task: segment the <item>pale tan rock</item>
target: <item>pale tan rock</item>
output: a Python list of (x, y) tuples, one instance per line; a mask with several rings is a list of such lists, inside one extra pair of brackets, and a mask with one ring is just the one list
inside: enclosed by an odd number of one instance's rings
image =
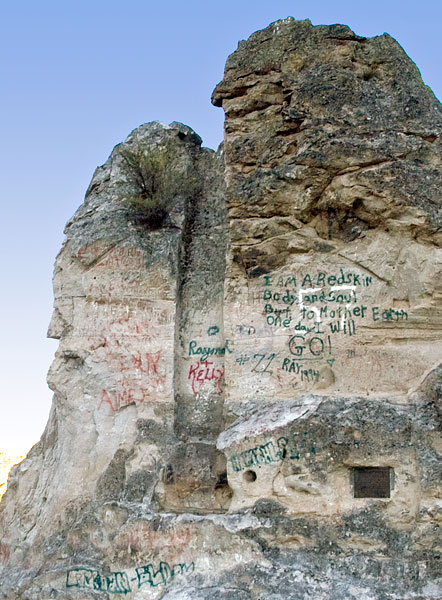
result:
[(14, 469), (0, 511), (0, 597), (10, 600), (82, 599), (247, 600), (327, 599), (408, 600), (441, 597), (440, 530), (442, 521), (441, 362), (441, 107), (401, 48), (388, 35), (366, 40), (342, 25), (312, 27), (311, 22), (286, 19), (252, 35), (228, 58), (224, 80), (217, 86), (212, 100), (226, 110), (225, 143), (218, 153), (200, 147), (201, 139), (185, 125), (151, 123), (137, 128), (95, 173), (84, 202), (67, 226), (65, 242), (56, 262), (54, 277), (55, 304), (48, 334), (61, 342), (47, 379), (55, 397), (46, 431), (26, 460)]

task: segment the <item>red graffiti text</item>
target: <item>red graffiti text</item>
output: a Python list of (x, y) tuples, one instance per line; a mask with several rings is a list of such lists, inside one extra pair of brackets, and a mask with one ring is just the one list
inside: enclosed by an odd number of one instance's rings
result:
[(209, 381), (216, 387), (218, 392), (222, 394), (221, 382), (224, 375), (224, 370), (225, 369), (213, 366), (213, 362), (207, 360), (203, 361), (198, 361), (196, 364), (189, 367), (188, 379), (191, 383), (193, 393), (196, 395), (205, 382)]

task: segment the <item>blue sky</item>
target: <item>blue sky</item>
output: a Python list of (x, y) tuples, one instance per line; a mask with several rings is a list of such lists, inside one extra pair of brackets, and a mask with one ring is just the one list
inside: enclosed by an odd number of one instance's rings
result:
[(210, 104), (211, 92), (223, 74), (225, 60), (241, 40), (275, 20), (289, 16), (301, 19), (310, 18), (313, 24), (346, 23), (359, 35), (374, 36), (386, 31), (396, 38), (420, 69), (423, 79), (441, 99), (442, 83), (440, 72), (440, 27), (442, 11), (441, 0), (415, 1), (274, 0), (174, 1), (153, 2), (136, 0), (116, 1), (86, 0), (30, 1), (3, 2), (0, 8), (0, 76), (2, 84), (0, 123), (2, 135), (0, 181), (3, 227), (0, 243), (2, 286), (0, 313), (0, 450), (27, 449), (39, 439), (47, 419), (52, 396), (44, 380), (58, 342), (45, 338), (52, 307), (51, 277), (54, 259), (62, 242), (64, 225), (82, 201), (95, 167), (105, 161), (112, 148), (141, 123), (153, 120), (180, 121), (194, 128), (207, 146), (216, 148), (222, 139), (223, 112)]

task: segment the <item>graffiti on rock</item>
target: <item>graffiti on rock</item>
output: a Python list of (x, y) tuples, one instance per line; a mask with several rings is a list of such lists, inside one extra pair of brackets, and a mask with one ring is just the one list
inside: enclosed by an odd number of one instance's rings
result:
[(233, 470), (236, 472), (246, 469), (252, 466), (259, 466), (279, 462), (285, 457), (285, 449), (287, 442), (287, 438), (281, 437), (276, 442), (270, 441), (266, 443), (244, 451), (237, 455), (232, 455), (229, 460), (230, 460)]
[(148, 584), (151, 587), (155, 587), (161, 585), (165, 585), (174, 579), (175, 576), (193, 572), (195, 567), (193, 562), (188, 565), (185, 563), (180, 563), (176, 564), (171, 568), (167, 562), (160, 562), (158, 570), (155, 570), (152, 564), (135, 569), (136, 571), (138, 582), (138, 587)]
[[(271, 344), (266, 344), (266, 353), (241, 349), (234, 361), (242, 368), (248, 368), (255, 373), (268, 373), (275, 378), (281, 386), (287, 386), (289, 376), (291, 387), (301, 384), (317, 386), (321, 381), (322, 367), (332, 367), (337, 359), (336, 353), (339, 349), (348, 359), (356, 356), (355, 345), (360, 327), (375, 331), (377, 327), (392, 327), (408, 321), (409, 317), (407, 310), (400, 308), (392, 308), (374, 298), (385, 297), (385, 282), (373, 275), (337, 266), (328, 271), (305, 267), (300, 272), (275, 275), (263, 275), (260, 284), (261, 301), (262, 313), (267, 331), (263, 331), (260, 337), (272, 339)], [(282, 351), (277, 338), (286, 333), (286, 352)], [(245, 336), (242, 329), (237, 332), (237, 336)], [(279, 344), (274, 350), (274, 341)]]
[(223, 390), (221, 386), (222, 380), (224, 376), (224, 368), (218, 367), (212, 362), (207, 360), (199, 361), (195, 364), (190, 365), (188, 375), (188, 379), (191, 384), (192, 390), (195, 395), (200, 391), (202, 387), (206, 382), (210, 382), (216, 389), (219, 394), (223, 393)]
[(250, 362), (251, 371), (255, 373), (267, 373), (272, 374), (272, 370), (269, 368), (272, 362), (278, 355), (274, 353), (267, 354), (263, 353), (258, 353), (250, 354), (244, 353), (236, 358), (235, 362), (241, 366), (243, 366)]
[(101, 575), (98, 571), (90, 569), (79, 568), (68, 571), (66, 581), (66, 587), (70, 588), (75, 587), (84, 589), (88, 589), (96, 591), (103, 591), (116, 594), (126, 594), (132, 591), (130, 585), (128, 575), (124, 572), (114, 572), (105, 576)]
[(166, 561), (161, 561), (156, 569), (152, 563), (150, 564), (136, 568), (132, 577), (130, 573), (125, 571), (108, 573), (108, 575), (102, 575), (98, 570), (82, 568), (71, 569), (67, 572), (66, 583), (66, 588), (76, 588), (87, 589), (106, 592), (113, 594), (127, 594), (144, 586), (156, 587), (170, 583), (177, 576), (192, 573), (195, 569), (194, 561), (190, 564), (182, 563), (178, 563), (171, 566)]
[[(141, 405), (154, 394), (163, 390), (165, 384), (166, 378), (160, 369), (160, 362), (162, 355), (162, 351), (160, 350), (154, 353), (143, 353), (137, 352), (127, 355), (115, 352), (108, 352), (106, 357), (109, 364), (113, 366), (122, 373), (130, 372), (134, 373), (133, 377), (124, 374), (118, 380), (117, 385), (117, 389), (102, 389), (99, 408), (107, 405), (113, 413), (131, 404)], [(136, 376), (139, 372), (144, 375), (139, 386)]]
[[(296, 275), (263, 276), (263, 289), (261, 299), (264, 303), (264, 309), (267, 325), (274, 327), (300, 329), (304, 328), (306, 332), (314, 331), (315, 326), (329, 319), (336, 319), (337, 323), (329, 324), (331, 333), (341, 333), (352, 335), (356, 333), (356, 320), (396, 322), (408, 319), (408, 313), (402, 309), (398, 310), (387, 307), (382, 308), (378, 306), (369, 307), (361, 302), (360, 297), (365, 294), (365, 290), (374, 285), (373, 277), (360, 273), (348, 272), (341, 267), (338, 272), (331, 274), (321, 271), (314, 273), (307, 272)], [(352, 323), (345, 324), (349, 319), (353, 319)]]
[(232, 455), (229, 459), (233, 471), (237, 472), (254, 466), (259, 467), (280, 462), (286, 458), (290, 460), (299, 460), (303, 454), (305, 456), (315, 455), (318, 450), (316, 446), (312, 444), (305, 434), (294, 434), (293, 442), (290, 445), (288, 437), (282, 436), (275, 441), (271, 440), (264, 444), (245, 450), (238, 454)]
[(299, 276), (293, 275), (281, 275), (277, 276), (269, 275), (264, 275), (264, 286), (269, 287), (273, 285), (284, 288), (292, 287), (296, 288), (299, 284), (302, 289), (307, 286), (311, 288), (318, 287), (322, 288), (327, 286), (344, 285), (367, 287), (371, 285), (373, 280), (372, 276), (368, 276), (351, 272), (345, 273), (343, 268), (339, 268), (339, 272), (329, 275), (321, 270), (314, 274), (308, 272)]
[(133, 552), (143, 552), (147, 546), (155, 554), (159, 553), (166, 554), (167, 558), (167, 562), (171, 563), (176, 561), (188, 547), (191, 537), (191, 527), (181, 525), (166, 531), (153, 530), (151, 526), (148, 522), (138, 521), (128, 525), (124, 530), (117, 534), (113, 540), (114, 547), (120, 551), (125, 551), (129, 546)]
[(195, 355), (199, 356), (201, 361), (206, 361), (210, 357), (223, 356), (227, 353), (232, 353), (233, 351), (229, 346), (229, 340), (225, 340), (225, 345), (219, 347), (203, 346), (199, 345), (196, 340), (191, 340), (189, 343), (189, 348), (188, 352), (189, 356)]

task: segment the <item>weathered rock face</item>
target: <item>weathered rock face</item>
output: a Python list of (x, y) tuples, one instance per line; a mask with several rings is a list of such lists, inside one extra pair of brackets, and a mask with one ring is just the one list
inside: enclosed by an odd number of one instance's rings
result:
[[(294, 391), (323, 388), (342, 393), (404, 393), (417, 384), (425, 371), (437, 362), (434, 344), (440, 336), (441, 253), (439, 249), (441, 218), (439, 192), (441, 186), (440, 153), (441, 108), (430, 90), (422, 85), (417, 69), (388, 35), (366, 41), (342, 26), (312, 27), (308, 22), (281, 22), (253, 35), (227, 62), (225, 79), (215, 90), (214, 101), (226, 110), (225, 154), (231, 245), (226, 303), (230, 304), (229, 289), (235, 289), (233, 306), (225, 311), (234, 323), (251, 321), (251, 305), (261, 329), (260, 338), (269, 338), (268, 353), (278, 352), (291, 359), (282, 369), (280, 390), (272, 377), (267, 375), (249, 389), (248, 397), (292, 395)], [(236, 400), (250, 369), (232, 361), (228, 368), (229, 395)], [(292, 377), (291, 360), (300, 357), (322, 358), (314, 365), (320, 376)], [(300, 348), (294, 352), (286, 345), (293, 332), (299, 334), (292, 344)], [(272, 362), (273, 376), (281, 365)], [(294, 332), (298, 323), (306, 328)], [(245, 300), (237, 303), (239, 293)]]
[(212, 97), (226, 112), (224, 152), (207, 151), (194, 131), (178, 123), (145, 125), (134, 131), (95, 174), (84, 203), (70, 223), (54, 272), (55, 310), (48, 334), (61, 340), (49, 375), (54, 401), (47, 429), (25, 462), (14, 470), (0, 513), (0, 597), (23, 599), (135, 598), (256, 600), (300, 598), (442, 599), (441, 536), (441, 300), (441, 106), (423, 83), (415, 66), (388, 35), (365, 40), (341, 25), (316, 27), (287, 18), (255, 34), (228, 58), (225, 76)]

